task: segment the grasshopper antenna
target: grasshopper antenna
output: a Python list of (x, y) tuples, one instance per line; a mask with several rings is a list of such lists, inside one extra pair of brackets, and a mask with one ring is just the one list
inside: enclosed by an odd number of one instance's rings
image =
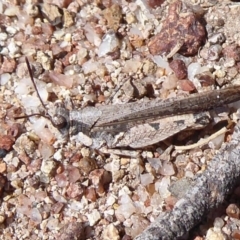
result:
[(14, 118), (17, 119), (28, 118), (34, 116), (40, 116), (44, 117), (48, 119), (53, 123), (51, 116), (48, 114), (46, 106), (43, 102), (41, 98), (37, 88), (36, 85), (36, 84), (33, 77), (32, 68), (31, 69), (29, 61), (27, 57), (25, 57), (25, 59), (27, 66), (31, 81), (33, 84), (35, 90), (40, 101), (42, 106), (43, 106), (46, 111), (46, 115), (44, 115), (40, 113), (36, 113), (28, 115), (27, 115), (16, 117)]
[(27, 66), (29, 72), (30, 78), (33, 84), (35, 90), (41, 103), (45, 110), (47, 110), (47, 109), (41, 98), (36, 86), (36, 84), (34, 80), (32, 70), (30, 66), (30, 64), (27, 57), (25, 57), (25, 59)]

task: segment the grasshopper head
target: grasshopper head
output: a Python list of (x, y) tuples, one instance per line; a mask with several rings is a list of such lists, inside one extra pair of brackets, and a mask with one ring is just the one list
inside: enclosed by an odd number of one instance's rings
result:
[(55, 108), (55, 113), (51, 119), (50, 119), (54, 127), (56, 127), (60, 132), (63, 136), (64, 138), (69, 136), (68, 135), (70, 126), (69, 114), (69, 110), (61, 103), (56, 103)]

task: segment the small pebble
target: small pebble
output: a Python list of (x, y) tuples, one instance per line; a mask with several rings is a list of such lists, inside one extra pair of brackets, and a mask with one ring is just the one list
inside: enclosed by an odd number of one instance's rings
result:
[(120, 42), (116, 35), (114, 31), (111, 31), (109, 32), (103, 36), (102, 41), (99, 47), (98, 52), (98, 56), (101, 57), (102, 57), (108, 54), (109, 53), (116, 51), (120, 46)]
[(104, 230), (102, 234), (102, 239), (107, 240), (119, 240), (120, 238), (119, 233), (117, 229), (113, 224), (109, 224)]
[(222, 230), (218, 230), (216, 231), (211, 228), (207, 231), (207, 232), (205, 240), (224, 240), (226, 239), (222, 232), (220, 231)]
[(185, 64), (182, 60), (176, 59), (174, 59), (169, 65), (172, 70), (173, 70), (175, 74), (178, 79), (183, 79), (187, 77), (187, 68)]
[(216, 228), (221, 229), (224, 225), (224, 220), (222, 218), (218, 217), (216, 218), (215, 219), (213, 224), (215, 229)]
[(109, 28), (113, 29), (115, 31), (119, 28), (121, 19), (122, 19), (122, 11), (121, 6), (117, 5), (119, 4), (114, 4), (110, 7), (105, 9), (104, 12), (104, 16), (107, 21)]
[(178, 84), (181, 90), (185, 91), (190, 92), (194, 91), (196, 88), (193, 83), (192, 81), (188, 80), (180, 80), (182, 81), (178, 81)]
[(87, 216), (89, 223), (90, 226), (94, 226), (101, 218), (101, 216), (98, 210), (97, 212), (97, 209), (94, 209), (90, 212), (92, 213), (87, 214)]
[(17, 29), (13, 27), (9, 26), (6, 28), (6, 32), (10, 34), (12, 36), (16, 34), (17, 33)]
[(61, 14), (59, 9), (56, 5), (45, 3), (44, 2), (41, 6), (41, 10), (44, 16), (46, 16), (46, 17), (53, 26), (55, 26), (61, 23), (62, 21), (62, 14)]
[[(12, 147), (15, 141), (14, 138), (8, 135), (4, 135), (0, 136), (0, 149), (5, 149), (3, 150), (9, 151)], [(4, 155), (4, 152), (1, 153)]]
[(226, 210), (226, 214), (230, 217), (234, 218), (239, 219), (240, 214), (240, 210), (239, 207), (235, 204), (230, 204), (227, 208)]
[(8, 37), (8, 35), (6, 33), (2, 32), (0, 34), (0, 41), (5, 41)]
[(5, 216), (1, 215), (0, 216), (0, 224), (2, 224), (5, 220)]
[(221, 43), (225, 42), (226, 38), (224, 34), (225, 33), (216, 33), (214, 34), (208, 38), (208, 41), (213, 44), (223, 44)]
[(7, 154), (7, 150), (6, 150), (2, 148), (0, 148), (0, 158), (4, 158)]
[(148, 3), (149, 7), (154, 8), (156, 8), (162, 5), (165, 1), (166, 0), (147, 0), (147, 5)]

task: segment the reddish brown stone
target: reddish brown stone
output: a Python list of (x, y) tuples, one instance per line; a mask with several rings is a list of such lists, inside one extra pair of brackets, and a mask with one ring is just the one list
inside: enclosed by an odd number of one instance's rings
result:
[(83, 190), (82, 186), (78, 183), (73, 183), (75, 184), (70, 184), (66, 191), (68, 196), (71, 198), (77, 199), (76, 198), (80, 199), (79, 198), (83, 195)]
[(6, 183), (6, 181), (5, 177), (1, 174), (0, 175), (0, 196), (2, 194), (4, 187)]
[(73, 0), (53, 0), (52, 3), (53, 4), (57, 5), (59, 8), (67, 8), (68, 6)]
[(13, 123), (15, 124), (11, 125), (7, 131), (7, 135), (9, 135), (13, 137), (14, 138), (18, 137), (20, 133), (20, 129), (21, 125), (17, 123)]
[(32, 34), (37, 35), (42, 33), (42, 28), (38, 26), (33, 26), (32, 30)]
[(31, 187), (38, 188), (40, 184), (40, 180), (39, 176), (33, 175), (28, 178), (28, 182)]
[(203, 73), (195, 75), (195, 78), (196, 76), (199, 80), (202, 86), (210, 86), (214, 84), (215, 82), (215, 77), (209, 72), (203, 72)]
[(175, 50), (181, 54), (185, 56), (189, 56), (193, 55), (197, 53), (200, 46), (205, 42), (206, 38), (206, 33), (204, 25), (200, 21), (198, 16), (193, 12), (189, 5), (184, 4), (180, 1), (176, 1), (169, 6), (168, 16), (164, 22), (160, 33), (155, 36), (151, 39), (148, 45), (150, 53), (154, 55), (163, 54), (168, 55), (170, 52)]
[(61, 174), (64, 170), (64, 166), (61, 164), (57, 167), (56, 172), (57, 174)]
[(100, 103), (105, 102), (105, 96), (101, 94), (101, 95), (98, 96), (98, 102)]
[(31, 164), (27, 166), (27, 169), (32, 172), (35, 172), (39, 170), (41, 166), (42, 162), (43, 161), (39, 158), (35, 160), (34, 160), (30, 163)]
[(58, 203), (53, 204), (51, 210), (52, 213), (55, 214), (59, 214), (63, 208), (64, 206), (64, 204), (60, 202), (56, 202)]
[(96, 191), (99, 195), (103, 195), (101, 194), (105, 193), (105, 188), (112, 180), (111, 174), (103, 169), (96, 169), (89, 174), (89, 178), (96, 189)]
[(193, 83), (189, 80), (180, 80), (182, 81), (178, 81), (179, 86), (181, 89), (181, 90), (189, 92), (191, 92), (195, 90), (195, 87)]
[(21, 153), (19, 156), (19, 158), (24, 164), (29, 165), (31, 160), (30, 159), (25, 153)]
[(61, 58), (61, 61), (63, 65), (64, 66), (68, 66), (70, 64), (69, 61), (70, 57), (78, 52), (78, 48), (77, 50), (76, 48), (71, 51), (72, 52), (67, 53), (67, 56), (66, 54), (62, 60)]
[(231, 235), (233, 239), (238, 240), (240, 240), (240, 230), (236, 229), (234, 231), (233, 229), (232, 235)]
[(13, 137), (8, 135), (0, 135), (0, 149), (4, 149), (8, 151), (12, 148), (12, 144), (13, 145), (15, 141)]
[(102, 180), (105, 170), (103, 169), (97, 169), (93, 171), (89, 174), (89, 179), (91, 179), (94, 185), (98, 185)]
[(164, 3), (165, 0), (148, 0), (147, 3), (149, 6), (149, 7), (154, 8), (156, 8), (160, 6)]
[(69, 223), (64, 225), (64, 226), (60, 231), (59, 237), (58, 235), (56, 238), (57, 239), (66, 240), (73, 239), (77, 239), (81, 240), (86, 239), (86, 237), (84, 229), (84, 225), (83, 223), (75, 222), (71, 222)]
[(185, 79), (187, 76), (187, 68), (185, 64), (182, 60), (178, 59), (174, 59), (169, 65), (170, 67), (174, 72), (177, 78), (181, 80), (181, 79)]
[(96, 169), (97, 167), (96, 161), (94, 159), (87, 157), (83, 157), (85, 158), (80, 159), (79, 167), (81, 172), (85, 175), (89, 174), (92, 170)]
[(4, 57), (4, 59), (0, 70), (0, 74), (5, 73), (12, 73), (16, 68), (16, 62), (15, 60), (10, 58)]
[(239, 219), (240, 214), (240, 210), (239, 207), (235, 204), (230, 204), (227, 208), (226, 210), (226, 214), (230, 217), (234, 218)]
[(95, 202), (97, 198), (95, 189), (93, 188), (87, 188), (85, 194), (85, 196), (89, 201), (94, 202)]

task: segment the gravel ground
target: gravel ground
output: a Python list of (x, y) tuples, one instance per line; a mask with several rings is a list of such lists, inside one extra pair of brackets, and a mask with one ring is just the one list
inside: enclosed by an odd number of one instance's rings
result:
[[(63, 102), (68, 109), (115, 104), (124, 104), (130, 101), (139, 101), (143, 98), (179, 98), (194, 93), (212, 90), (239, 83), (240, 79), (240, 35), (236, 26), (240, 25), (240, 5), (237, 1), (221, 0), (178, 1), (150, 0), (101, 0), (82, 0), (70, 1), (50, 0), (39, 3), (35, 0), (2, 0), (0, 4), (0, 172), (0, 239), (8, 240), (21, 239), (102, 239), (106, 240), (133, 239), (162, 213), (172, 210), (178, 199), (182, 197), (195, 175), (204, 171), (224, 142), (230, 141), (234, 123), (239, 117), (239, 103), (232, 104), (212, 113), (214, 121), (211, 125), (200, 131), (194, 130), (178, 134), (156, 145), (136, 150), (137, 154), (129, 156), (112, 152), (105, 153), (85, 146), (74, 138), (64, 139), (47, 118), (36, 116), (16, 119), (16, 117), (38, 113), (44, 116), (46, 111), (41, 104), (30, 78), (24, 57), (29, 59), (38, 91), (49, 114), (53, 114), (55, 102)], [(206, 220), (182, 238), (187, 239), (240, 239), (240, 211), (239, 204), (240, 190), (239, 186), (220, 208), (206, 215)], [(225, 125), (229, 125), (229, 131), (219, 134), (209, 141), (209, 137)], [(200, 138), (206, 139), (204, 144), (197, 143)], [(174, 146), (190, 146), (186, 148), (176, 148)]]

